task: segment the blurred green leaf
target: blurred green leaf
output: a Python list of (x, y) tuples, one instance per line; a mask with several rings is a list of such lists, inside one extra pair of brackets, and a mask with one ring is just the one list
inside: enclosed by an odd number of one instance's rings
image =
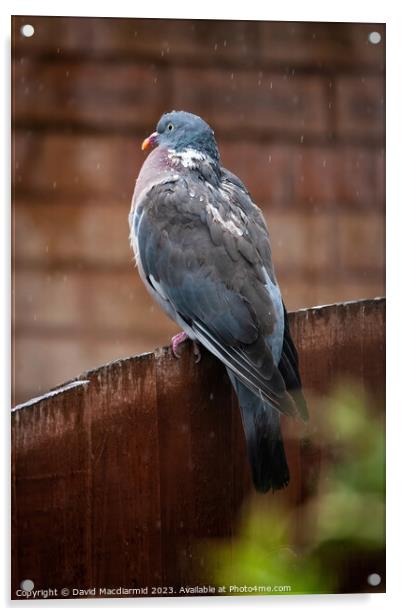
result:
[[(378, 409), (372, 410), (367, 400), (357, 388), (349, 385), (338, 388), (331, 397), (318, 406), (326, 411), (319, 419), (319, 427), (310, 430), (318, 446), (322, 446), (329, 459), (317, 493), (307, 502), (291, 511), (279, 506), (275, 495), (268, 495), (263, 506), (253, 503), (239, 525), (237, 536), (230, 542), (216, 542), (209, 545), (207, 559), (214, 582), (220, 585), (291, 587), (291, 594), (341, 592), (350, 568), (355, 563), (376, 562), (384, 555), (385, 535), (385, 441), (383, 416)], [(295, 545), (294, 528), (309, 528), (307, 545)], [(283, 594), (272, 589), (273, 594)]]

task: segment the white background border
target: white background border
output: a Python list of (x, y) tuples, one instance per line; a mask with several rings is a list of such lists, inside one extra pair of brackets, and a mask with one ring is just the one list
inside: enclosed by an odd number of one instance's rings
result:
[[(380, 611), (387, 613), (401, 605), (400, 589), (402, 585), (401, 504), (401, 472), (402, 468), (401, 423), (402, 412), (399, 391), (402, 380), (401, 339), (400, 315), (402, 304), (401, 290), (402, 270), (401, 248), (402, 174), (401, 146), (402, 134), (402, 67), (402, 20), (398, 0), (383, 0), (379, 2), (356, 0), (329, 2), (306, 0), (282, 0), (268, 4), (262, 0), (249, 0), (235, 4), (234, 0), (215, 0), (163, 2), (140, 2), (114, 0), (105, 7), (99, 3), (71, 0), (67, 2), (42, 1), (6, 2), (1, 3), (2, 60), (1, 116), (3, 141), (0, 170), (3, 197), (1, 211), (2, 254), (1, 265), (2, 300), (1, 305), (3, 330), (0, 365), (3, 420), (3, 506), (1, 510), (4, 556), (1, 566), (2, 598), (4, 606), (18, 611), (29, 609), (72, 609), (74, 614), (102, 609), (167, 610), (229, 610), (234, 613), (250, 609), (265, 613), (270, 609), (298, 616), (338, 612), (346, 609), (348, 613), (379, 616)], [(173, 599), (95, 600), (12, 602), (8, 599), (10, 593), (9, 470), (10, 344), (10, 159), (10, 14), (136, 17), (247, 19), (303, 21), (382, 22), (387, 23), (387, 296), (387, 595), (323, 595)]]

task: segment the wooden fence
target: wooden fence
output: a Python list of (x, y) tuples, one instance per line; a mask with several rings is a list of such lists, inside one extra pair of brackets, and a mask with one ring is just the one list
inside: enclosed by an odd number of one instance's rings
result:
[[(24, 579), (33, 580), (36, 588), (61, 588), (73, 589), (196, 585), (210, 582), (197, 546), (202, 539), (234, 537), (236, 530), (236, 521), (242, 506), (252, 490), (239, 413), (224, 368), (204, 350), (200, 364), (196, 364), (188, 346), (179, 361), (173, 358), (168, 348), (118, 361), (89, 372), (39, 398), (15, 407), (12, 416), (12, 598)], [(383, 401), (385, 381), (385, 299), (376, 299), (301, 310), (290, 315), (291, 329), (300, 354), (301, 370), (307, 394), (328, 392), (341, 378), (352, 378)], [(276, 498), (291, 508), (302, 501), (314, 490), (319, 469), (320, 451), (308, 445), (308, 431), (314, 423), (314, 408), (309, 429), (292, 421), (292, 432), (285, 421), (286, 446), (292, 478), (288, 488), (274, 495), (257, 496), (262, 499)]]

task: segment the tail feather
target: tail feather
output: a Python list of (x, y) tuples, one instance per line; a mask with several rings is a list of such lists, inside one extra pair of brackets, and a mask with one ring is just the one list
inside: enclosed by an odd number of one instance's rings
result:
[(253, 480), (256, 490), (260, 492), (266, 492), (270, 490), (278, 490), (288, 485), (290, 477), (280, 427), (280, 413), (268, 403), (263, 401), (242, 384), (232, 372), (228, 370), (230, 379), (238, 397), (241, 414), (247, 445), (248, 455), (251, 467)]

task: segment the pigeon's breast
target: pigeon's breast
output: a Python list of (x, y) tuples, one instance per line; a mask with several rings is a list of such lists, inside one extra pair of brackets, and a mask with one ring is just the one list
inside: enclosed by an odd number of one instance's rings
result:
[(140, 265), (140, 258), (137, 240), (138, 230), (144, 210), (146, 200), (144, 198), (153, 186), (160, 184), (168, 179), (177, 177), (177, 171), (173, 165), (171, 159), (167, 150), (158, 146), (148, 156), (141, 169), (136, 182), (129, 215), (130, 240), (135, 256), (138, 265)]
[(158, 147), (151, 152), (143, 164), (136, 182), (133, 198), (133, 204), (136, 205), (141, 201), (141, 195), (149, 191), (151, 187), (156, 185), (165, 180), (169, 177), (177, 175), (177, 169), (173, 164), (168, 151), (164, 148)]

